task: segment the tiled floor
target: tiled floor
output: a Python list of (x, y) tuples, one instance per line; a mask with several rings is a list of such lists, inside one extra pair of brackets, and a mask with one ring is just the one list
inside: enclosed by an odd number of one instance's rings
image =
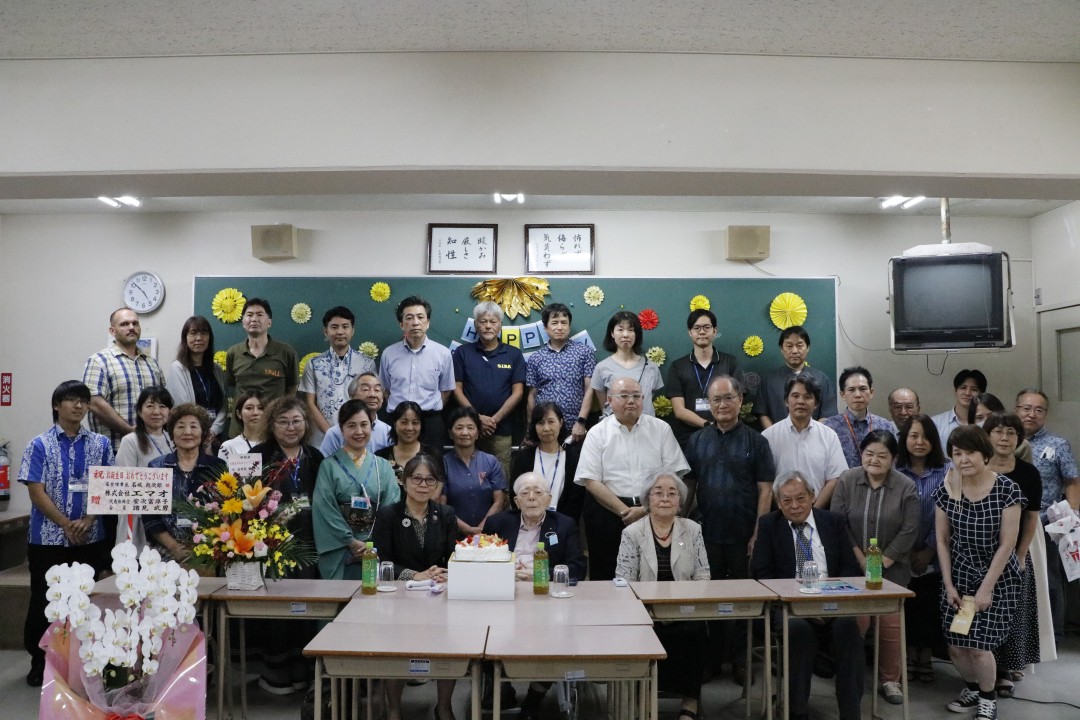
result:
[[(1016, 699), (999, 701), (999, 717), (1003, 720), (1077, 720), (1080, 716), (1080, 637), (1070, 636), (1063, 644), (1058, 661), (1038, 666), (1036, 673), (1017, 684)], [(30, 719), (38, 714), (39, 691), (26, 685), (24, 679), (28, 666), (27, 655), (17, 651), (0, 651), (0, 693), (5, 699), (6, 709), (0, 712), (0, 718)], [(959, 716), (946, 712), (943, 705), (958, 693), (961, 684), (952, 666), (943, 662), (936, 662), (937, 680), (931, 684), (912, 682), (910, 716), (916, 720)], [(253, 720), (299, 720), (301, 695), (277, 696), (264, 692), (253, 682), (249, 687), (249, 717)], [(704, 689), (702, 718), (743, 718), (743, 707), (738, 697), (739, 688), (725, 675), (708, 683)], [(431, 719), (434, 699), (434, 683), (407, 688), (404, 699), (407, 718)], [(810, 711), (817, 720), (833, 720), (837, 717), (831, 682), (815, 679)], [(583, 694), (580, 718), (602, 718), (603, 686), (590, 685)], [(456, 690), (455, 707), (458, 718), (466, 719), (468, 685), (462, 681)], [(880, 716), (886, 720), (899, 720), (902, 716), (901, 707), (886, 705), (883, 701), (878, 704)], [(675, 718), (678, 708), (677, 700), (661, 699), (661, 719)], [(544, 710), (548, 718), (559, 717), (553, 697), (549, 695)], [(868, 695), (864, 701), (863, 718), (870, 718), (870, 699)], [(216, 706), (210, 702), (207, 716), (214, 719)], [(516, 718), (517, 711), (509, 711), (503, 717)], [(1054, 701), (1073, 703), (1070, 707)], [(520, 695), (525, 687), (518, 685)]]

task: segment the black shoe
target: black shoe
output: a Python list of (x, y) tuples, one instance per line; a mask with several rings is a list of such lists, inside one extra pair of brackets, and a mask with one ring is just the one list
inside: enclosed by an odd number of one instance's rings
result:
[(521, 705), (519, 717), (520, 720), (538, 720), (539, 716), (539, 710), (546, 693), (537, 691), (530, 688)]
[(43, 685), (44, 663), (32, 662), (30, 670), (26, 676), (26, 681), (29, 686), (34, 687), (40, 687)]

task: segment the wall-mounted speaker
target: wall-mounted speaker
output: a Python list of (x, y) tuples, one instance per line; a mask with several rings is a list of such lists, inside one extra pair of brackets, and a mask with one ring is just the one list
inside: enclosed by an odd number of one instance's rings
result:
[(251, 226), (252, 257), (263, 260), (273, 260), (294, 259), (297, 255), (297, 230), (292, 224), (277, 224), (273, 225), (261, 225)]
[(725, 232), (727, 241), (727, 260), (744, 261), (757, 261), (768, 259), (770, 255), (770, 226), (728, 226)]

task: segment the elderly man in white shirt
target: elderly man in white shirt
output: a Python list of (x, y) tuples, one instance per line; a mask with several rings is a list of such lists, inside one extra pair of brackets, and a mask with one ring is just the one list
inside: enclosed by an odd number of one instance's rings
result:
[(669, 425), (662, 420), (641, 413), (644, 396), (640, 386), (633, 378), (623, 377), (614, 381), (607, 399), (613, 412), (588, 432), (583, 443), (575, 481), (588, 491), (583, 510), (589, 555), (589, 577), (593, 580), (606, 580), (614, 577), (622, 529), (645, 516), (646, 512), (638, 495), (645, 479), (663, 470), (682, 477), (689, 471), (689, 467)]
[(774, 458), (775, 468), (778, 478), (796, 470), (807, 480), (816, 496), (815, 507), (828, 509), (836, 482), (840, 474), (848, 469), (842, 447), (836, 433), (828, 427), (812, 418), (821, 394), (821, 387), (809, 375), (799, 374), (789, 379), (785, 386), (785, 402), (788, 409), (788, 417), (766, 429), (762, 434), (768, 441)]

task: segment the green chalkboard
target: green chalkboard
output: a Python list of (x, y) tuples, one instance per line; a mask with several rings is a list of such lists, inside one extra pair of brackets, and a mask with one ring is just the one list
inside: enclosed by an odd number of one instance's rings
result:
[[(691, 346), (686, 328), (690, 300), (696, 295), (706, 295), (719, 322), (718, 348), (736, 356), (752, 387), (754, 377), (780, 364), (777, 342), (780, 331), (769, 318), (769, 305), (778, 294), (791, 291), (804, 299), (809, 311), (804, 324), (813, 341), (809, 362), (833, 377), (836, 370), (835, 284), (832, 278), (773, 278), (731, 279), (612, 278), (594, 277), (550, 278), (550, 295), (543, 300), (568, 304), (573, 314), (572, 333), (587, 330), (596, 346), (598, 360), (608, 355), (601, 347), (608, 320), (618, 310), (654, 309), (660, 321), (655, 329), (644, 331), (643, 350), (657, 345), (666, 351), (665, 378), (671, 361), (690, 352)], [(223, 350), (245, 338), (240, 322), (225, 324), (213, 317), (210, 304), (217, 291), (228, 287), (239, 289), (245, 296), (269, 299), (274, 313), (271, 336), (294, 346), (300, 356), (326, 349), (320, 320), (325, 309), (338, 305), (348, 306), (358, 318), (354, 346), (369, 340), (381, 349), (402, 337), (394, 312), (397, 302), (410, 295), (424, 296), (433, 306), (430, 337), (441, 343), (459, 342), (475, 301), (469, 295), (478, 277), (258, 277), (200, 276), (195, 278), (194, 313), (210, 318), (215, 334), (216, 350)], [(741, 348), (745, 339), (753, 334), (762, 338), (765, 350), (757, 357), (748, 357)], [(289, 312), (295, 303), (306, 303), (312, 308), (312, 319), (301, 325), (292, 320)], [(373, 283), (382, 281), (390, 285), (391, 297), (384, 302), (375, 302), (369, 294)], [(585, 303), (582, 293), (594, 284), (604, 292), (603, 303), (594, 307)], [(526, 317), (503, 318), (504, 327), (528, 325), (541, 321), (539, 310)]]

